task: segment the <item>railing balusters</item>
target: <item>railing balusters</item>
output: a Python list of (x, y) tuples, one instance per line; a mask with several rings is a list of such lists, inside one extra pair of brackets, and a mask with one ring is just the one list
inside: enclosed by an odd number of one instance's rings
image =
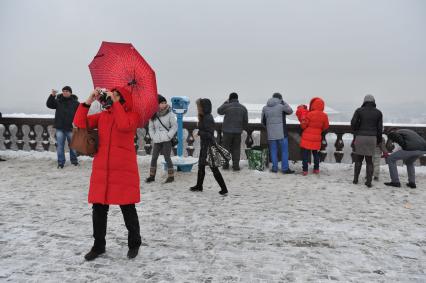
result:
[(3, 134), (4, 138), (4, 144), (6, 148), (7, 149), (11, 149), (12, 141), (11, 143), (10, 137), (11, 139), (11, 134), (9, 128), (10, 125), (9, 124), (5, 124), (5, 130)]
[(335, 150), (334, 156), (337, 163), (341, 163), (342, 160), (344, 155), (343, 151), (344, 145), (343, 138), (342, 138), (344, 133), (336, 133), (337, 136), (335, 144), (334, 143), (335, 147), (336, 151)]
[(23, 150), (24, 144), (23, 137), (24, 135), (22, 130), (22, 126), (24, 126), (21, 124), (17, 124), (19, 125), (16, 125), (18, 130), (17, 131), (16, 135), (17, 139), (16, 143), (19, 150)]
[(144, 139), (145, 143), (144, 148), (147, 155), (151, 154), (152, 147), (151, 142), (152, 141), (150, 136), (149, 134), (148, 127), (145, 127), (146, 133)]
[(35, 126), (36, 125), (30, 125), (30, 130), (28, 134), (29, 140), (29, 145), (31, 149), (31, 150), (35, 150), (37, 145), (36, 137)]
[(193, 156), (194, 151), (194, 147), (193, 145), (195, 140), (193, 135), (194, 129), (188, 129), (188, 135), (186, 141), (187, 141), (187, 145), (186, 149), (188, 156)]
[(42, 139), (42, 145), (44, 150), (47, 151), (49, 150), (50, 144), (50, 140), (49, 142), (50, 135), (48, 131), (48, 127), (47, 125), (43, 125), (43, 131), (41, 135)]

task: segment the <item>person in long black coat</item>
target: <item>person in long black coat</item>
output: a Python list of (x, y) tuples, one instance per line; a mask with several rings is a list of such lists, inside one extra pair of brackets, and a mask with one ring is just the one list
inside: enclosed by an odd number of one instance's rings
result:
[[(203, 98), (196, 101), (198, 113), (198, 133), (201, 141), (198, 165), (197, 184), (189, 189), (192, 191), (203, 191), (203, 183), (205, 175), (205, 168), (208, 164), (207, 159), (209, 148), (215, 144), (214, 135), (215, 123), (213, 118), (211, 114), (212, 110), (212, 105), (210, 99)], [(223, 178), (218, 168), (219, 167), (209, 166), (213, 173), (214, 177), (218, 183), (221, 189), (219, 192), (222, 196), (228, 193), (227, 187)]]

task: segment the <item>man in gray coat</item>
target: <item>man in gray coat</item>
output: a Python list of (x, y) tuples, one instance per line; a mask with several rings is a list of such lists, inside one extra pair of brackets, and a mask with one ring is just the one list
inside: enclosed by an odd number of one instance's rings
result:
[(402, 187), (399, 180), (397, 167), (396, 162), (399, 160), (403, 160), (407, 167), (408, 181), (407, 186), (411, 188), (416, 188), (415, 177), (415, 168), (414, 164), (417, 159), (425, 154), (426, 154), (426, 141), (419, 135), (415, 132), (411, 130), (407, 129), (402, 129), (398, 130), (395, 130), (388, 133), (388, 138), (393, 142), (397, 143), (402, 149), (393, 153), (387, 157), (387, 160), (391, 181), (384, 184), (388, 186), (398, 187)]
[[(222, 104), (217, 110), (219, 115), (224, 115), (224, 118), (222, 126), (223, 136), (223, 146), (232, 153), (233, 170), (236, 171), (240, 170), (239, 163), (240, 159), (241, 143), (241, 135), (243, 130), (247, 128), (248, 122), (248, 113), (246, 107), (239, 103), (238, 97), (237, 93), (234, 92), (229, 95), (229, 99)], [(222, 169), (229, 169), (229, 164), (225, 164)]]
[(272, 164), (272, 172), (278, 172), (278, 145), (280, 146), (281, 152), (281, 169), (284, 174), (291, 174), (295, 172), (289, 168), (288, 159), (288, 137), (286, 123), (286, 115), (289, 115), (293, 113), (292, 108), (282, 99), (282, 95), (279, 93), (274, 93), (272, 97), (268, 100), (267, 105), (263, 107), (262, 114), (262, 123), (266, 126), (270, 153)]

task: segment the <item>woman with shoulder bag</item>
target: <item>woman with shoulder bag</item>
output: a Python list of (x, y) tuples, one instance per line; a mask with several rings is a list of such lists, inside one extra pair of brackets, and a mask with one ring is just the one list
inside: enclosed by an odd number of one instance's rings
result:
[(155, 177), (157, 168), (157, 160), (160, 154), (160, 153), (164, 156), (168, 170), (168, 176), (165, 183), (169, 183), (174, 181), (174, 173), (173, 164), (171, 158), (171, 151), (173, 146), (172, 142), (174, 139), (177, 129), (177, 122), (175, 116), (171, 111), (171, 107), (167, 103), (166, 98), (159, 94), (158, 97), (159, 109), (149, 121), (149, 134), (154, 144), (152, 154), (150, 169), (150, 176), (144, 180), (148, 183), (155, 181)]
[(105, 93), (112, 101), (112, 105), (100, 113), (88, 115), (89, 108), (101, 91), (97, 89), (92, 92), (86, 102), (79, 105), (73, 121), (77, 127), (82, 128), (98, 129), (98, 148), (93, 160), (88, 199), (89, 203), (93, 204), (92, 211), (93, 231), (94, 243), (91, 249), (84, 257), (88, 261), (93, 260), (105, 252), (106, 241), (105, 240), (109, 205), (119, 205), (123, 214), (125, 225), (128, 231), (128, 249), (127, 257), (131, 259), (137, 256), (141, 243), (140, 228), (135, 204), (140, 202), (139, 172), (134, 144), (134, 139), (139, 121), (138, 113), (132, 111), (132, 95), (125, 88), (117, 87)]
[[(218, 168), (219, 164), (214, 161), (214, 151), (221, 151), (222, 155), (225, 150), (219, 146), (216, 145), (214, 138), (214, 129), (215, 123), (211, 114), (212, 106), (210, 99), (198, 99), (196, 102), (198, 113), (198, 134), (201, 140), (200, 151), (198, 165), (197, 184), (189, 189), (192, 191), (203, 191), (203, 183), (205, 175), (205, 168), (208, 164), (211, 170), (212, 170), (213, 174), (221, 189), (218, 194), (225, 195), (228, 193), (227, 187), (223, 178)], [(225, 155), (230, 155), (227, 151)], [(211, 150), (213, 146), (215, 150)]]

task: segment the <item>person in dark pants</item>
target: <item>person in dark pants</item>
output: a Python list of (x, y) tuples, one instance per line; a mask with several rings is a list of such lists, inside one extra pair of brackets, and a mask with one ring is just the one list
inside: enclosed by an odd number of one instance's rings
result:
[(363, 161), (365, 159), (367, 164), (366, 167), (366, 180), (365, 184), (368, 188), (372, 187), (372, 182), (374, 170), (373, 159), (377, 145), (382, 142), (383, 124), (383, 119), (382, 112), (376, 108), (375, 98), (371, 95), (366, 95), (362, 106), (356, 110), (351, 120), (351, 127), (354, 132), (354, 146), (355, 160), (353, 184), (358, 184), (359, 177)]
[[(241, 148), (241, 135), (243, 130), (247, 128), (248, 122), (248, 113), (246, 107), (239, 103), (238, 98), (238, 94), (234, 92), (229, 95), (229, 99), (218, 108), (217, 111), (219, 115), (224, 115), (224, 118), (222, 126), (223, 138), (222, 143), (225, 148), (232, 153), (233, 171), (239, 171), (240, 169), (239, 165)], [(222, 169), (229, 169), (229, 164), (225, 164)]]
[(109, 205), (119, 205), (123, 214), (125, 225), (128, 231), (128, 249), (127, 257), (131, 259), (137, 256), (141, 242), (139, 222), (135, 204), (140, 202), (140, 179), (134, 144), (134, 139), (139, 122), (144, 125), (147, 121), (140, 121), (139, 115), (131, 110), (133, 106), (131, 93), (126, 89), (121, 87), (117, 87), (107, 92), (107, 96), (111, 98), (113, 102), (111, 107), (97, 114), (88, 115), (90, 106), (99, 93), (99, 89), (94, 90), (85, 102), (79, 106), (74, 119), (74, 123), (77, 127), (84, 128), (88, 125), (90, 129), (98, 129), (99, 136), (98, 145), (98, 150), (94, 157), (93, 161), (88, 200), (92, 205), (92, 214), (94, 243), (91, 249), (85, 256), (86, 261), (93, 260), (105, 252), (106, 242), (105, 240)]
[(161, 152), (167, 164), (168, 176), (165, 183), (169, 183), (174, 181), (174, 170), (171, 155), (172, 145), (171, 141), (177, 130), (177, 122), (175, 116), (172, 112), (171, 107), (167, 104), (167, 100), (162, 95), (158, 95), (159, 111), (155, 113), (149, 122), (149, 134), (154, 144), (151, 161), (150, 172), (150, 176), (144, 180), (148, 183), (155, 181), (155, 177), (157, 169), (157, 160)]
[[(70, 86), (66, 86), (62, 88), (62, 93), (58, 95), (56, 90), (52, 90), (51, 94), (50, 94), (46, 103), (47, 107), (51, 109), (56, 109), (55, 113), (54, 126), (56, 129), (57, 153), (58, 164), (58, 168), (63, 168), (66, 160), (65, 159), (64, 146), (65, 148), (65, 139), (70, 144), (72, 136), (72, 124), (74, 116), (79, 104), (77, 96), (72, 94), (72, 90)], [(69, 151), (70, 156), (70, 160), (73, 165), (77, 166), (78, 164), (77, 154), (75, 150), (71, 149)]]
[[(214, 138), (215, 123), (213, 118), (211, 114), (212, 109), (212, 105), (210, 100), (205, 98), (206, 99), (199, 99), (196, 101), (198, 113), (198, 135), (200, 136), (201, 142), (198, 164), (198, 168), (197, 181), (196, 185), (190, 188), (191, 191), (203, 191), (203, 183), (205, 175), (205, 168), (208, 164), (207, 159), (208, 152), (210, 147), (215, 143)], [(227, 187), (218, 167), (210, 167), (213, 173), (214, 177), (219, 185), (221, 189), (218, 194), (225, 195), (228, 193)]]
[(399, 160), (403, 160), (407, 167), (408, 181), (407, 186), (413, 189), (416, 188), (415, 177), (415, 168), (414, 164), (417, 159), (422, 156), (426, 154), (426, 141), (419, 135), (415, 132), (411, 130), (407, 129), (402, 129), (398, 130), (394, 130), (388, 133), (388, 138), (393, 142), (397, 143), (401, 148), (401, 149), (389, 155), (386, 160), (388, 164), (391, 181), (383, 184), (394, 187), (402, 187), (399, 180), (397, 167), (396, 162)]

